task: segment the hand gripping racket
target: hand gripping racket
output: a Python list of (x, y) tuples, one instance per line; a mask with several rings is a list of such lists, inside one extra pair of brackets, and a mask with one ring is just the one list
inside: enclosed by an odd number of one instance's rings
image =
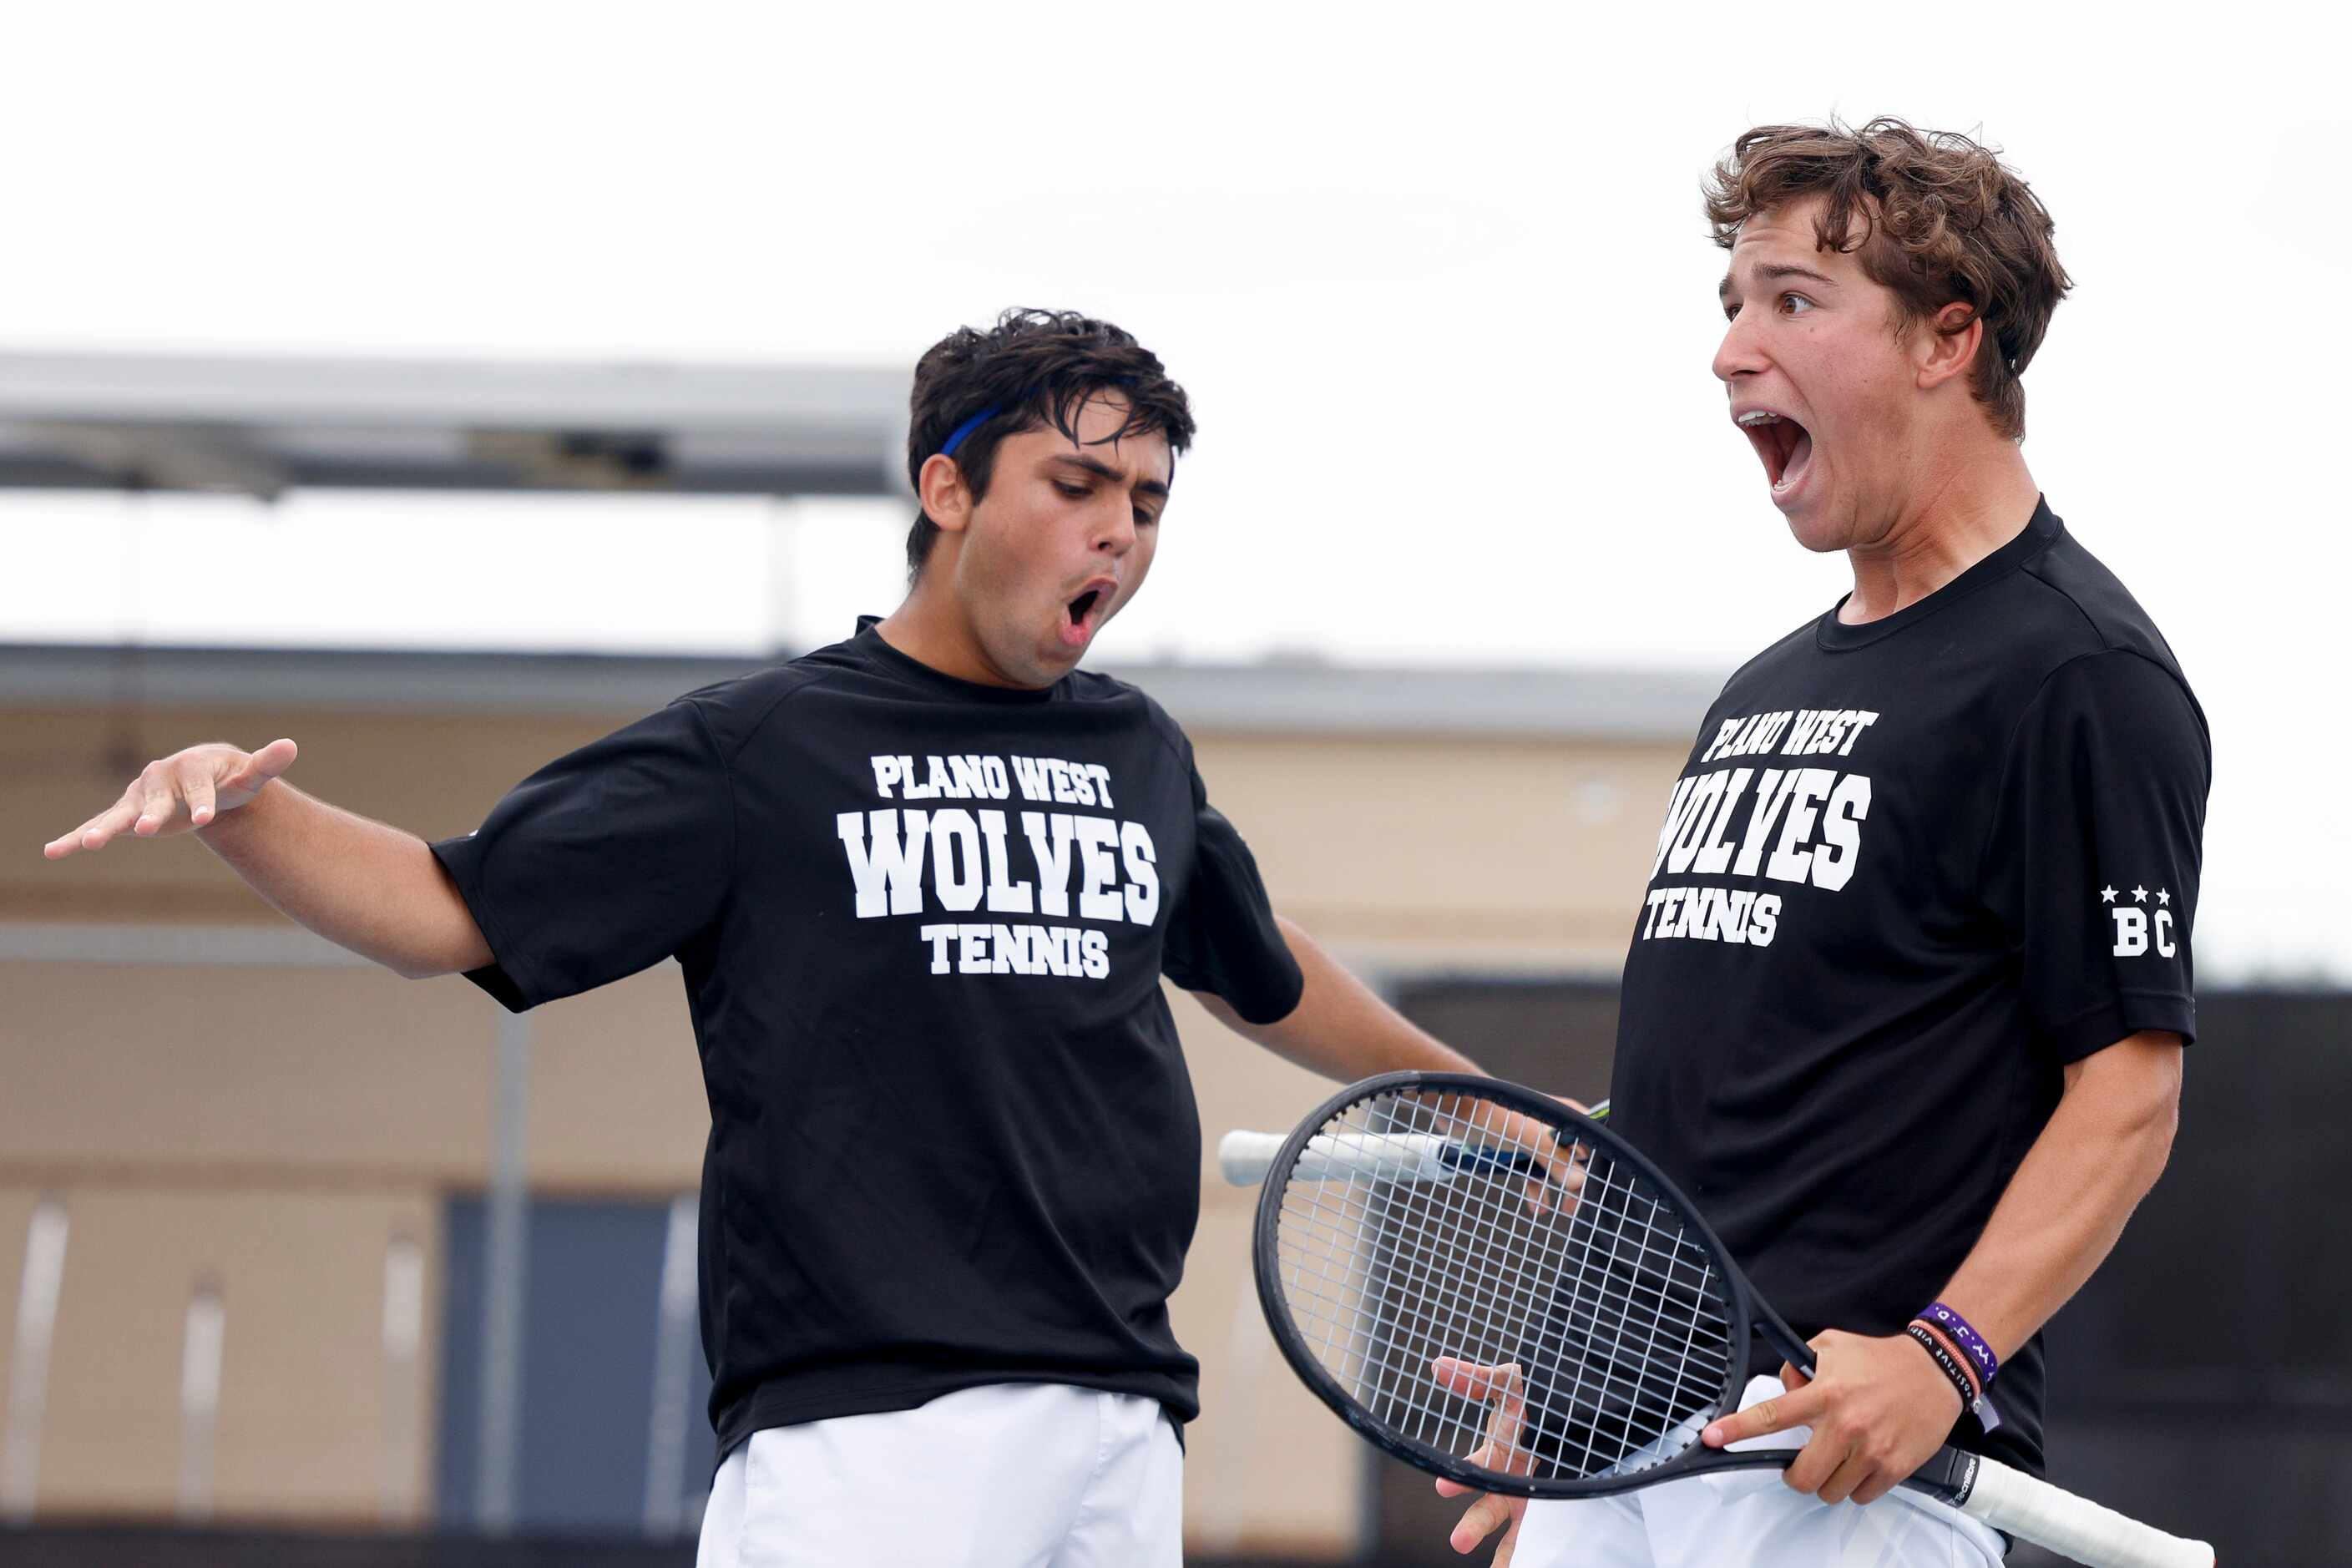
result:
[[(1275, 1342), (1306, 1384), (1365, 1438), (1415, 1467), (1478, 1489), (1528, 1498), (1592, 1498), (1715, 1469), (1789, 1465), (1795, 1448), (1710, 1449), (1698, 1441), (1706, 1424), (1738, 1408), (1754, 1332), (1799, 1369), (1812, 1371), (1813, 1352), (1757, 1293), (1694, 1207), (1646, 1158), (1601, 1123), (1530, 1089), (1466, 1075), (1401, 1072), (1370, 1079), (1339, 1092), (1287, 1135), (1234, 1131), (1220, 1146), (1222, 1173), (1235, 1185), (1264, 1181), (1255, 1227), (1255, 1275)], [(1995, 1461), (1947, 1447), (1905, 1483), (1999, 1529), (2100, 1568), (2211, 1568), (2213, 1549), (2158, 1531)], [(1522, 1369), (1510, 1394), (1495, 1403), (1454, 1394), (1432, 1372), (1438, 1357)], [(1557, 1146), (1529, 1148), (1529, 1122), (1549, 1128)]]

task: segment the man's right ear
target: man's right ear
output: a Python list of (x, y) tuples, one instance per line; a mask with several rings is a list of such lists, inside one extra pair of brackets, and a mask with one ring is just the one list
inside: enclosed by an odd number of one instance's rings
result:
[(968, 526), (973, 500), (960, 467), (953, 458), (936, 453), (925, 460), (918, 474), (918, 494), (923, 512), (944, 532), (961, 532)]

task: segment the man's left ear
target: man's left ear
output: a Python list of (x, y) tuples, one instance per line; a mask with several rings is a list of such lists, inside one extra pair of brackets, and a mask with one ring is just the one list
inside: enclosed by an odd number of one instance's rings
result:
[[(1918, 384), (1923, 391), (1937, 388), (1957, 376), (1965, 375), (1974, 363), (1986, 331), (1982, 318), (1965, 303), (1955, 301), (1942, 308), (1919, 335)], [(1953, 323), (1964, 321), (1967, 324), (1953, 331)]]

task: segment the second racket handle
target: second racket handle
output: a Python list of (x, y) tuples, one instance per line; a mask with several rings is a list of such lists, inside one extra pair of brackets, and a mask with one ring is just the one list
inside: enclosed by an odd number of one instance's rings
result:
[(2070, 1493), (2008, 1466), (1989, 1459), (1982, 1464), (1973, 1490), (1961, 1510), (1993, 1526), (2097, 1568), (2213, 1568), (2214, 1548), (2202, 1542), (2184, 1540)]
[(1219, 1169), (1225, 1182), (1235, 1186), (1253, 1186), (1261, 1184), (1286, 1139), (1286, 1134), (1234, 1130), (1223, 1136), (1218, 1146)]

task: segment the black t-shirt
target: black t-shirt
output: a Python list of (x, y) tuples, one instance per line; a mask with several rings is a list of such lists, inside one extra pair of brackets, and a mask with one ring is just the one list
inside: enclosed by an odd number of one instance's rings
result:
[(938, 673), (889, 647), (867, 620), (853, 639), (697, 693), (545, 767), (511, 791), (475, 834), (436, 845), (497, 959), (469, 977), (513, 1010), (585, 991), (673, 955), (680, 959), (713, 1121), (703, 1167), (699, 1259), (702, 1330), (721, 1453), (762, 1426), (911, 1407), (950, 1390), (999, 1381), (1051, 1381), (1148, 1395), (1186, 1420), (1197, 1412), (1197, 1364), (1173, 1340), (1166, 1310), (1198, 1216), (1199, 1125), (1186, 1068), (1159, 979), (1220, 994), (1250, 1021), (1275, 1021), (1295, 1007), (1302, 985), (1245, 844), (1208, 802), (1186, 735), (1137, 689), (1084, 671), (1037, 692), (976, 686)]
[[(1807, 1338), (1826, 1328), (1890, 1335), (1938, 1295), (1979, 1237), (1996, 1202), (2058, 1101), (2063, 1067), (2143, 1029), (2196, 1034), (2189, 946), (2211, 755), (2204, 720), (2166, 643), (2118, 581), (2073, 539), (2043, 503), (2020, 536), (1923, 601), (1875, 622), (1848, 626), (1832, 612), (1767, 649), (1733, 676), (1712, 708), (1672, 798), (1625, 968), (1612, 1091), (1615, 1124), (1689, 1194), (1769, 1300)], [(2007, 1360), (1991, 1392), (2001, 1424), (1989, 1436), (1965, 1416), (1953, 1441), (2039, 1471), (2044, 1372), (2039, 1335)]]

